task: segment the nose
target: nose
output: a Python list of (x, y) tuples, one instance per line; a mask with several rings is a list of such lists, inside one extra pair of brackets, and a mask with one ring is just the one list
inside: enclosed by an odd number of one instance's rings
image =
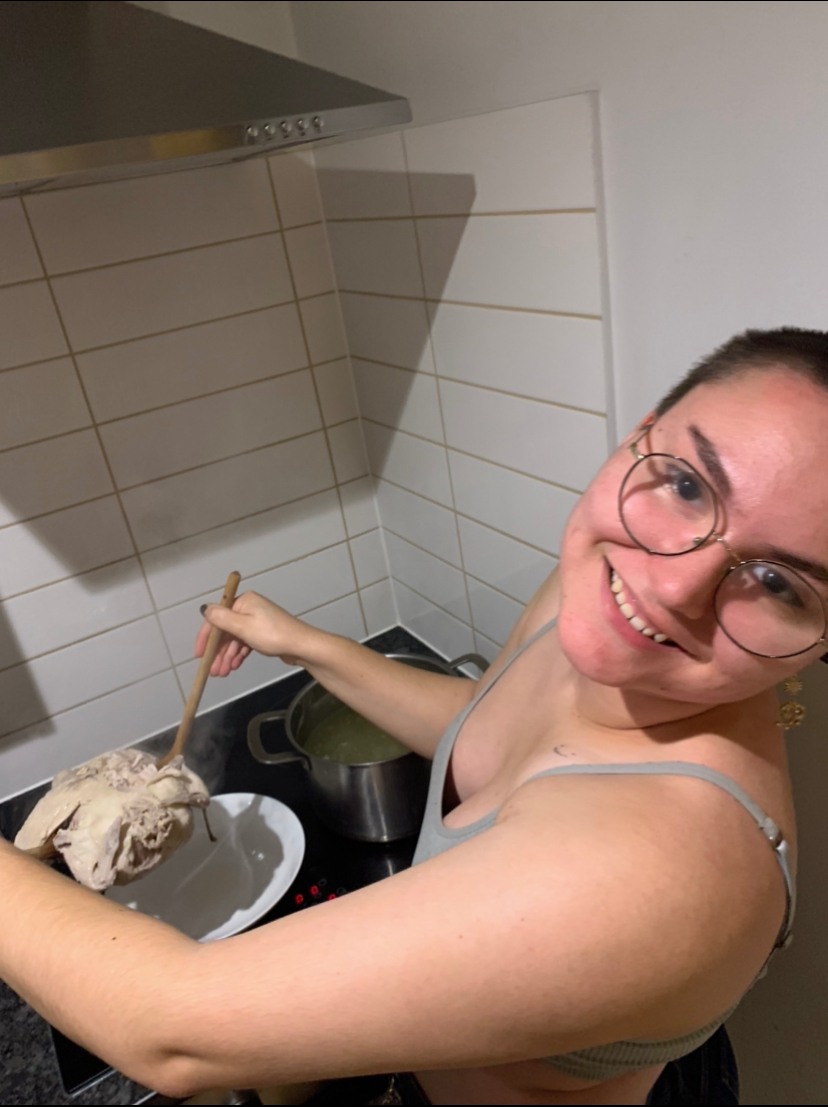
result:
[(651, 555), (649, 569), (652, 590), (658, 601), (666, 608), (689, 619), (700, 619), (713, 612), (713, 600), (714, 594), (726, 571), (735, 562), (727, 544), (713, 535), (707, 542), (687, 554), (675, 556)]

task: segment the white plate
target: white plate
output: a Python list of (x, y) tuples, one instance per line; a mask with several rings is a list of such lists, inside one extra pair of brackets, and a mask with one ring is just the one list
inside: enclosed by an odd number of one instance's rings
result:
[(246, 792), (213, 796), (207, 811), (211, 829), (217, 841), (210, 842), (200, 811), (194, 811), (195, 826), (191, 839), (167, 861), (130, 885), (112, 887), (106, 894), (111, 899), (169, 924), (199, 941), (229, 937), (249, 927), (279, 901), (295, 878), (304, 856), (305, 840), (301, 823), (290, 809), (275, 799)]

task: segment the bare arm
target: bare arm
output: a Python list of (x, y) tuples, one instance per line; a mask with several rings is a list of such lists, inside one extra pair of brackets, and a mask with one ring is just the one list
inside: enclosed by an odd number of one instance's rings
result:
[(174, 1096), (213, 1086), (252, 1087), (359, 1073), (488, 1065), (543, 1056), (619, 1039), (668, 1037), (688, 1032), (718, 1016), (748, 986), (773, 941), (782, 911), (781, 881), (768, 847), (742, 809), (727, 810), (727, 797), (716, 797), (712, 819), (707, 796), (697, 811), (695, 783), (627, 779), (623, 783), (584, 779), (534, 781), (515, 792), (493, 828), (434, 859), (363, 890), (224, 941), (199, 945), (154, 921), (108, 903), (0, 843), (0, 975), (53, 1023), (132, 1077)]
[(203, 654), (211, 624), (220, 627), (227, 635), (211, 671), (214, 676), (225, 676), (240, 666), (252, 649), (303, 667), (328, 690), (372, 722), (420, 754), (432, 757), (441, 736), (453, 717), (468, 703), (475, 691), (475, 681), (425, 671), (392, 660), (352, 640), (314, 628), (254, 592), (238, 597), (231, 612), (217, 605), (208, 606), (196, 643), (196, 656)]

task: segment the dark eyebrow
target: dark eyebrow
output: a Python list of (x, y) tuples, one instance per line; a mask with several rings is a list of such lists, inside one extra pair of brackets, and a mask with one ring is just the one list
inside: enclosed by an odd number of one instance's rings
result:
[(732, 488), (729, 479), (716, 450), (712, 443), (700, 430), (697, 426), (691, 424), (688, 429), (690, 434), (694, 441), (698, 455), (705, 466), (714, 484), (722, 497), (727, 498), (731, 495)]
[(780, 562), (797, 571), (803, 572), (822, 582), (828, 583), (828, 567), (819, 563), (801, 557), (788, 551), (774, 547), (769, 547), (767, 553), (767, 560)]

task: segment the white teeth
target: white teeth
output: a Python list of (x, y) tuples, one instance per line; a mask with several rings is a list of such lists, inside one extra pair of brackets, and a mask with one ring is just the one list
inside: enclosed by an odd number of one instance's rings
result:
[(633, 607), (627, 602), (623, 582), (613, 569), (611, 575), (611, 589), (619, 609), (633, 628), (645, 636), (653, 638), (655, 642), (662, 643), (669, 640), (666, 635), (651, 628), (636, 614)]

